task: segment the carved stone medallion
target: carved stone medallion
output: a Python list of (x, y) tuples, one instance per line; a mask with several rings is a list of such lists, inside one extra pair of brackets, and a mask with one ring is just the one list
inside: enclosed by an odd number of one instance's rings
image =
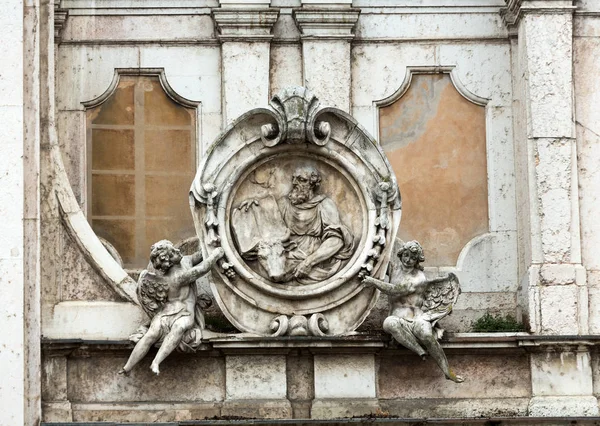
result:
[(196, 227), (203, 253), (207, 255), (220, 246), (226, 254), (213, 272), (211, 284), (216, 300), (226, 316), (240, 330), (261, 335), (313, 335), (318, 336), (344, 334), (354, 330), (365, 318), (376, 302), (379, 292), (360, 284), (365, 275), (383, 279), (391, 254), (392, 244), (400, 222), (400, 197), (392, 169), (378, 145), (351, 116), (338, 109), (321, 107), (315, 97), (305, 88), (290, 88), (274, 97), (269, 109), (257, 108), (243, 115), (227, 128), (208, 151), (192, 185), (190, 197)]

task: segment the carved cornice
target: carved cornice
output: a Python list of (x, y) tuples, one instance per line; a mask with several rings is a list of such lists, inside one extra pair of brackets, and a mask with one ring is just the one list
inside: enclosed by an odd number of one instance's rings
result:
[(54, 39), (55, 43), (60, 43), (62, 36), (62, 32), (66, 23), (68, 16), (68, 9), (60, 8), (60, 2), (56, 1), (54, 4)]
[(524, 15), (529, 14), (572, 14), (576, 7), (577, 6), (573, 6), (573, 0), (539, 0), (535, 1), (527, 0), (505, 0), (506, 4), (505, 8), (501, 9), (501, 13), (503, 20), (508, 27), (516, 26)]
[(212, 10), (212, 15), (217, 28), (217, 38), (221, 41), (270, 41), (273, 37), (272, 30), (274, 25), (278, 18), (279, 10), (266, 8), (262, 9), (236, 8), (221, 8)]
[(294, 10), (293, 15), (302, 35), (302, 39), (345, 39), (349, 40), (354, 38), (354, 27), (358, 19), (360, 13), (360, 9), (354, 8), (303, 8)]

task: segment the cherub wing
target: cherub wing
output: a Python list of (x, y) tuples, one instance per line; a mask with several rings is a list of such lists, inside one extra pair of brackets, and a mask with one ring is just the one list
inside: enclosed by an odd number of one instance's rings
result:
[(452, 310), (453, 306), (456, 302), (461, 291), (459, 280), (455, 274), (451, 273), (445, 279), (437, 280), (429, 284), (424, 296), (424, 301), (422, 307), (424, 314), (428, 319), (434, 325), (441, 319), (449, 314)]
[(157, 277), (154, 273), (144, 270), (140, 275), (138, 280), (137, 295), (141, 305), (150, 318), (153, 318), (158, 311), (162, 308), (167, 300), (168, 292), (168, 285)]

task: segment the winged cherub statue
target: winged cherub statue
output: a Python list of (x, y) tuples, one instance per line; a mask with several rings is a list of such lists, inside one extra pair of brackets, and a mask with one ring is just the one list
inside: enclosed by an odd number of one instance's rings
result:
[(443, 330), (436, 325), (439, 320), (449, 314), (460, 293), (459, 281), (455, 274), (451, 273), (446, 276), (428, 280), (425, 275), (421, 263), (425, 260), (422, 247), (417, 241), (410, 241), (401, 245), (397, 255), (400, 261), (399, 266), (397, 261), (390, 264), (390, 283), (367, 277), (362, 281), (366, 287), (375, 287), (389, 296), (390, 304), (389, 316), (384, 320), (383, 329), (393, 336), (395, 340), (424, 358), (427, 354), (431, 355), (445, 375), (447, 379), (460, 383), (464, 381), (462, 377), (455, 374), (449, 367), (447, 359), (438, 340), (443, 335)]
[(147, 270), (142, 271), (138, 280), (137, 294), (140, 303), (151, 319), (149, 327), (142, 330), (141, 335), (132, 335), (131, 339), (137, 342), (127, 362), (119, 374), (128, 374), (131, 370), (147, 353), (153, 344), (162, 342), (157, 354), (151, 365), (151, 370), (158, 375), (160, 363), (178, 346), (186, 347), (191, 342), (200, 340), (204, 322), (201, 306), (205, 301), (197, 296), (196, 280), (207, 273), (224, 254), (223, 249), (218, 247), (208, 258), (203, 259), (200, 252), (187, 256), (182, 256), (169, 240), (162, 240), (151, 246), (150, 263)]

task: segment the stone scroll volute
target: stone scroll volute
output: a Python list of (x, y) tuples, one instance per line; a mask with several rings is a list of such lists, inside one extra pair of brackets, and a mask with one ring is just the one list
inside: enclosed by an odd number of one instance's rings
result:
[(205, 256), (222, 246), (226, 255), (212, 272), (211, 284), (215, 299), (226, 316), (239, 330), (265, 336), (342, 335), (357, 329), (376, 302), (379, 291), (362, 286), (361, 279), (366, 275), (383, 278), (392, 253), (392, 244), (400, 222), (401, 204), (395, 176), (384, 154), (371, 136), (348, 114), (336, 108), (321, 107), (316, 97), (304, 88), (290, 88), (273, 97), (269, 108), (257, 108), (241, 116), (224, 131), (207, 152), (191, 187), (190, 200), (197, 233)]

